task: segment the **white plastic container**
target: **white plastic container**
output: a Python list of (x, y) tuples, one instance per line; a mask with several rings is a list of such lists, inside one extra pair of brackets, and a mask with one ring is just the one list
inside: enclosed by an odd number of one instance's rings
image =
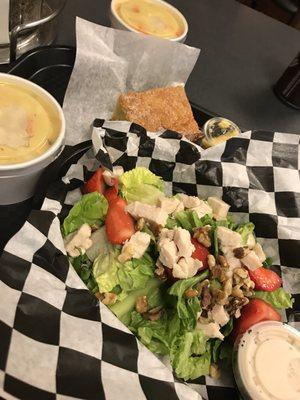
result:
[(300, 400), (300, 332), (285, 323), (274, 321), (266, 321), (254, 325), (243, 334), (235, 343), (233, 357), (233, 367), (235, 379), (242, 396), (244, 400)]
[(31, 160), (24, 162), (12, 164), (0, 164), (0, 205), (12, 204), (21, 202), (33, 196), (37, 182), (44, 169), (52, 162), (56, 159), (63, 149), (65, 138), (65, 120), (62, 109), (56, 100), (46, 91), (37, 85), (25, 79), (8, 74), (0, 73), (0, 82), (7, 82), (16, 85), (20, 84), (24, 89), (28, 88), (31, 92), (35, 92), (38, 96), (47, 100), (55, 110), (60, 122), (60, 127), (57, 139), (49, 149), (39, 156)]
[[(111, 24), (112, 28), (131, 31), (133, 32), (140, 33), (139, 31), (133, 28), (124, 21), (118, 14), (116, 10), (116, 7), (120, 0), (111, 0), (110, 15)], [(151, 0), (155, 3), (161, 4), (165, 6), (171, 10), (181, 21), (183, 25), (184, 29), (183, 33), (180, 36), (168, 39), (169, 40), (184, 43), (188, 32), (188, 24), (185, 18), (181, 12), (176, 8), (170, 4), (165, 1), (161, 0)], [(156, 37), (160, 36), (153, 36)]]

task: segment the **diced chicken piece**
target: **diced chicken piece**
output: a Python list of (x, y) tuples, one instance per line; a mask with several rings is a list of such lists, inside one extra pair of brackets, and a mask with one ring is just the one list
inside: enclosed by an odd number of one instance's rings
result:
[(173, 275), (175, 278), (184, 279), (189, 278), (195, 276), (198, 270), (203, 266), (202, 262), (196, 259), (191, 258), (193, 257), (190, 257), (186, 258), (181, 258), (178, 262), (178, 263), (173, 266), (173, 272), (172, 270)]
[(184, 205), (182, 201), (180, 201), (177, 207), (174, 211), (173, 214), (177, 213), (178, 212), (184, 211)]
[(106, 169), (103, 173), (103, 178), (105, 182), (108, 186), (112, 186), (113, 184), (113, 179), (117, 178), (123, 174), (124, 172), (124, 170), (122, 166), (114, 166), (113, 169), (113, 171), (107, 170)]
[(136, 201), (126, 206), (126, 211), (130, 214), (136, 219), (143, 218), (147, 221), (151, 223), (159, 225), (164, 227), (166, 223), (168, 217), (168, 213), (166, 211), (159, 207), (157, 207), (139, 202), (140, 201)]
[(172, 229), (163, 228), (160, 233), (160, 240), (164, 239), (165, 238), (172, 240), (173, 240), (174, 236), (174, 230)]
[(192, 210), (196, 212), (199, 218), (201, 218), (208, 214), (212, 214), (212, 208), (207, 204), (208, 203), (202, 200), (199, 200), (200, 204), (196, 207), (192, 208)]
[(188, 230), (179, 227), (174, 229), (174, 241), (178, 249), (178, 256), (181, 257), (191, 257), (191, 256), (195, 249), (194, 245), (191, 242), (191, 236)]
[(180, 203), (180, 200), (175, 197), (171, 198), (165, 197), (160, 197), (158, 201), (158, 206), (168, 213), (168, 214), (172, 214), (176, 210)]
[(207, 200), (207, 201), (209, 205), (212, 209), (214, 217), (217, 219), (225, 219), (227, 216), (230, 206), (222, 200), (220, 198), (214, 197), (209, 197)]
[(160, 254), (159, 255), (159, 259), (163, 265), (169, 268), (173, 268), (173, 267), (177, 262), (178, 261), (177, 248), (174, 242), (166, 238), (163, 238), (159, 243)]
[(229, 320), (229, 316), (228, 314), (222, 305), (217, 304), (212, 308), (211, 315), (211, 316), (214, 322), (215, 322), (221, 326), (223, 326), (227, 324)]
[(226, 258), (226, 260), (229, 266), (228, 270), (226, 273), (227, 276), (230, 277), (233, 275), (233, 271), (237, 268), (241, 268), (242, 265), (240, 259), (236, 258), (233, 253), (232, 250), (228, 250), (225, 256)]
[(198, 330), (202, 330), (205, 336), (206, 336), (209, 338), (218, 338), (223, 341), (224, 337), (220, 331), (220, 326), (216, 323), (215, 322), (205, 323), (207, 324), (198, 322), (196, 327)]
[(221, 226), (220, 225), (217, 229), (217, 237), (218, 239), (223, 252), (225, 253), (230, 250), (237, 247), (241, 247), (242, 245), (242, 238), (240, 234), (231, 230), (231, 229)]
[(72, 257), (78, 257), (81, 253), (85, 253), (86, 250), (92, 246), (91, 233), (91, 227), (86, 223), (85, 222), (78, 230), (78, 231), (73, 234), (69, 235), (68, 236), (65, 240), (65, 247), (68, 254)]
[(200, 200), (199, 198), (195, 196), (181, 195), (181, 196), (183, 203), (184, 207), (188, 209), (194, 208), (199, 206), (200, 204)]
[(252, 250), (246, 255), (246, 256), (241, 259), (242, 263), (248, 268), (251, 270), (254, 270), (262, 266), (262, 262), (256, 253)]
[(253, 250), (260, 260), (262, 262), (264, 262), (266, 260), (266, 256), (263, 250), (261, 245), (258, 243), (256, 243), (253, 249)]
[(256, 243), (256, 241), (254, 236), (252, 233), (248, 235), (247, 243), (246, 244), (249, 249), (253, 249)]
[(118, 258), (119, 262), (125, 262), (131, 259), (131, 258), (135, 258), (138, 259), (142, 257), (146, 251), (150, 243), (151, 238), (149, 234), (143, 232), (137, 231), (139, 232), (134, 233), (129, 240), (125, 242), (123, 246), (122, 251)]

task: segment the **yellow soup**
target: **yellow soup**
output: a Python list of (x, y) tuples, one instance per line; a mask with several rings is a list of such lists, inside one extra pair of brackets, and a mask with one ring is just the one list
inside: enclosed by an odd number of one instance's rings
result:
[(119, 0), (119, 1), (116, 7), (116, 11), (121, 19), (128, 25), (134, 29), (143, 33), (156, 36), (167, 39), (173, 39), (181, 36), (184, 31), (184, 25), (180, 16), (167, 6), (154, 0)]
[(49, 101), (21, 84), (18, 85), (0, 81), (0, 164), (10, 164), (24, 162), (35, 158), (45, 152), (54, 143), (58, 136), (61, 124), (57, 111)]

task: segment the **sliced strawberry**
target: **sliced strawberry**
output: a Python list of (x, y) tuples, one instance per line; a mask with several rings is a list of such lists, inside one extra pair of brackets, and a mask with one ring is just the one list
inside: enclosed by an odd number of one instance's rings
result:
[(98, 192), (102, 194), (104, 193), (105, 187), (105, 183), (103, 177), (103, 168), (99, 168), (92, 176), (88, 181), (84, 183), (82, 190), (83, 193), (87, 193)]
[(202, 270), (208, 268), (208, 264), (207, 259), (208, 255), (210, 254), (207, 248), (198, 242), (196, 239), (192, 238), (191, 241), (192, 243), (195, 247), (195, 249), (192, 255), (193, 259), (197, 259), (202, 262), (203, 266), (198, 270)]
[(118, 191), (116, 187), (114, 186), (113, 186), (109, 188), (104, 191), (104, 195), (108, 202), (110, 202), (116, 198), (118, 197)]
[(248, 270), (250, 279), (255, 283), (255, 289), (258, 290), (269, 291), (273, 291), (277, 289), (282, 285), (282, 281), (280, 277), (273, 271), (263, 267), (261, 267), (254, 270)]
[(127, 204), (125, 200), (117, 196), (109, 200), (109, 206), (105, 221), (105, 225), (107, 237), (110, 242), (114, 244), (122, 244), (132, 236), (135, 232), (134, 221), (130, 214), (125, 211), (125, 208)]
[(241, 316), (235, 321), (234, 328), (230, 336), (233, 341), (240, 335), (244, 333), (252, 326), (257, 323), (270, 320), (271, 321), (281, 321), (281, 317), (279, 313), (269, 304), (262, 300), (257, 298), (254, 298), (249, 301), (249, 303), (242, 308), (241, 312)]

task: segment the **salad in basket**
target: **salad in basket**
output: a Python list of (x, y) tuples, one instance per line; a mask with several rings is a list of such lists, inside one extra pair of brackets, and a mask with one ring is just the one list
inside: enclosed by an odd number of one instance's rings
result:
[(292, 298), (281, 286), (281, 278), (270, 268), (272, 263), (256, 240), (253, 223), (237, 224), (228, 216), (229, 205), (217, 197), (210, 197), (206, 200), (180, 193), (172, 197), (165, 196), (163, 180), (142, 166), (125, 173), (122, 167), (114, 167), (113, 172), (99, 168), (82, 187), (83, 197), (72, 208), (61, 227), (67, 253), (73, 266), (88, 288), (153, 352), (161, 356), (168, 356), (176, 376), (188, 381), (209, 373), (214, 379), (219, 376), (218, 362), (231, 359), (232, 344), (237, 337), (258, 322), (269, 320), (281, 321), (279, 310), (292, 307)]

